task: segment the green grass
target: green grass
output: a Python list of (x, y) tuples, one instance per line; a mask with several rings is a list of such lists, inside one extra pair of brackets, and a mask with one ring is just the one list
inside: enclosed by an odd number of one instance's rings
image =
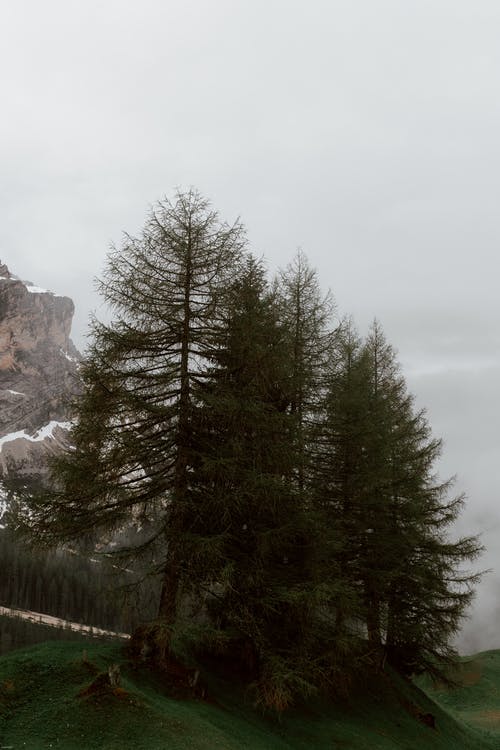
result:
[[(63, 749), (71, 750), (242, 750), (249, 748), (256, 750), (392, 750), (396, 748), (407, 750), (492, 750), (500, 747), (500, 729), (476, 718), (482, 710), (494, 710), (495, 700), (489, 692), (493, 684), (500, 686), (500, 655), (493, 651), (491, 675), (489, 655), (480, 655), (482, 672), (489, 681), (481, 688), (481, 681), (452, 693), (434, 689), (433, 695), (444, 707), (439, 706), (418, 688), (394, 675), (385, 674), (365, 687), (364, 693), (338, 705), (319, 700), (278, 719), (256, 712), (244, 691), (213, 675), (204, 675), (210, 700), (176, 700), (161, 678), (142, 669), (134, 671), (127, 662), (119, 645), (82, 643), (46, 643), (10, 653), (0, 658), (0, 747), (27, 750)], [(114, 693), (110, 690), (89, 695), (84, 693), (99, 672), (116, 662), (121, 664), (122, 674), (121, 689)], [(436, 730), (424, 725), (417, 717), (417, 713), (432, 713), (436, 719)], [(467, 696), (470, 689), (475, 709), (470, 709)], [(465, 723), (473, 717), (475, 726)]]
[(433, 699), (438, 702), (452, 715), (459, 717), (470, 725), (488, 730), (497, 736), (497, 745), (500, 749), (500, 651), (487, 651), (473, 656), (462, 658), (450, 675), (457, 684), (455, 688), (449, 689), (439, 684), (435, 685), (425, 679), (418, 682)]

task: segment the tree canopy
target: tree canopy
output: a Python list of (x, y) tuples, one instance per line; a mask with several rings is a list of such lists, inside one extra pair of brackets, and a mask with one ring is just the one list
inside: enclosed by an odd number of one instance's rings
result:
[(262, 263), (247, 253), (241, 223), (225, 224), (194, 189), (156, 204), (138, 238), (126, 236), (122, 247), (112, 250), (99, 290), (115, 316), (110, 324), (93, 321), (91, 345), (82, 367), (83, 392), (78, 401), (72, 448), (54, 463), (50, 487), (25, 498), (24, 524), (39, 538), (55, 545), (86, 537), (99, 540), (108, 553), (125, 558), (138, 586), (157, 587), (157, 617), (142, 633), (157, 664), (165, 663), (176, 650), (214, 650), (237, 663), (263, 705), (282, 710), (299, 696), (348, 683), (356, 663), (379, 665), (387, 658), (407, 673), (424, 669), (438, 675), (452, 654), (450, 643), (471, 598), (476, 576), (462, 569), (481, 552), (476, 538), (451, 539), (449, 531), (464, 501), (450, 495), (451, 484), (434, 476), (441, 443), (432, 437), (424, 412), (415, 409), (394, 353), (377, 322), (363, 341), (350, 321), (332, 322), (333, 305), (302, 252), (271, 282)]

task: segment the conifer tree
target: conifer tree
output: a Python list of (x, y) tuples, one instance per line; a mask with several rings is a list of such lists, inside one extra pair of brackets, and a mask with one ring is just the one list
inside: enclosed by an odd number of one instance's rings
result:
[(345, 637), (351, 626), (361, 619), (359, 582), (360, 578), (360, 563), (365, 542), (365, 535), (361, 512), (361, 495), (364, 484), (364, 448), (366, 427), (367, 395), (360, 361), (361, 341), (350, 319), (344, 319), (332, 337), (321, 408), (313, 433), (312, 496), (315, 507), (319, 508), (323, 522), (328, 531), (329, 544), (324, 573), (325, 577), (337, 576), (342, 584), (341, 593), (335, 607), (335, 638)]
[(240, 261), (244, 239), (241, 224), (224, 225), (206, 201), (194, 189), (158, 203), (151, 212), (140, 238), (126, 236), (122, 248), (111, 251), (99, 291), (116, 317), (109, 325), (94, 320), (91, 345), (82, 368), (84, 390), (78, 405), (78, 419), (72, 435), (75, 448), (55, 463), (56, 488), (33, 504), (27, 521), (39, 536), (58, 542), (119, 530), (134, 521), (143, 531), (124, 551), (132, 560), (145, 559), (162, 581), (158, 613), (168, 643), (168, 631), (177, 615), (178, 591), (183, 576), (185, 516), (193, 458), (191, 425), (196, 396), (207, 376), (209, 362), (224, 332), (224, 295)]
[(379, 324), (374, 322), (363, 352), (369, 363), (371, 393), (370, 448), (376, 457), (373, 469), (374, 484), (368, 509), (374, 520), (371, 548), (367, 549), (372, 561), (366, 564), (368, 588), (372, 598), (366, 598), (367, 618), (374, 623), (392, 662), (408, 671), (424, 669), (438, 676), (443, 675), (443, 666), (453, 655), (451, 644), (473, 594), (473, 587), (480, 576), (463, 570), (463, 566), (476, 558), (482, 549), (476, 537), (450, 538), (450, 527), (463, 507), (463, 497), (450, 497), (453, 481), (439, 481), (435, 474), (435, 465), (442, 448), (441, 441), (433, 438), (424, 411), (415, 409), (413, 397), (408, 393), (393, 349), (387, 342)]
[(191, 508), (194, 560), (198, 557), (200, 567), (189, 576), (191, 581), (200, 581), (212, 590), (208, 603), (212, 620), (231, 653), (254, 679), (259, 700), (267, 706), (283, 709), (299, 694), (312, 690), (320, 680), (317, 670), (313, 613), (326, 588), (317, 578), (314, 564), (316, 540), (312, 520), (305, 512), (295, 483), (289, 481), (296, 464), (293, 445), (290, 441), (290, 421), (288, 375), (291, 360), (287, 329), (280, 320), (276, 297), (269, 289), (261, 265), (250, 258), (239, 280), (232, 288), (233, 297), (225, 343), (215, 355), (211, 380), (207, 381), (203, 405), (198, 412), (200, 460), (194, 476)]
[(431, 436), (424, 412), (415, 410), (412, 397), (408, 393), (393, 350), (387, 343), (379, 325), (375, 323), (365, 344), (360, 343), (349, 324), (338, 333), (332, 364), (323, 425), (323, 451), (317, 463), (317, 479), (321, 487), (319, 497), (331, 516), (331, 523), (343, 540), (338, 554), (343, 575), (348, 577), (358, 594), (357, 616), (365, 626), (369, 646), (375, 654), (385, 652), (394, 663), (407, 671), (423, 669), (442, 675), (442, 665), (452, 654), (450, 643), (472, 595), (472, 587), (478, 576), (461, 571), (462, 565), (475, 558), (480, 550), (477, 538), (467, 537), (451, 542), (448, 528), (460, 511), (462, 498), (449, 498), (450, 482), (438, 482), (432, 472), (442, 444)]
[(316, 272), (310, 265), (303, 251), (299, 250), (294, 259), (279, 275), (277, 282), (277, 289), (280, 308), (280, 317), (288, 332), (290, 351), (290, 358), (288, 384), (289, 396), (289, 409), (294, 418), (294, 434), (293, 439), (297, 446), (296, 457), (297, 461), (296, 478), (300, 491), (304, 492), (306, 488), (308, 464), (311, 458), (311, 426), (315, 422), (324, 385), (325, 366), (331, 342), (331, 334), (329, 326), (334, 307), (331, 293), (322, 294)]

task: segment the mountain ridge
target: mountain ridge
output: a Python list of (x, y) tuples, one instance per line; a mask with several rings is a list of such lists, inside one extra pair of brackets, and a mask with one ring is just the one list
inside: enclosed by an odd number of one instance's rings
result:
[(72, 417), (71, 401), (80, 389), (78, 369), (81, 356), (70, 337), (74, 308), (73, 302), (69, 297), (58, 295), (20, 279), (11, 272), (6, 264), (0, 261), (0, 476), (31, 476), (46, 473), (47, 458), (67, 446)]

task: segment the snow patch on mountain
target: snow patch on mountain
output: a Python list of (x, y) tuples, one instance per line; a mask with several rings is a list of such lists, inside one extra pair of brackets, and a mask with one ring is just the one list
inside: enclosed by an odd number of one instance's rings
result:
[(44, 294), (53, 294), (47, 290), (40, 287), (35, 286), (27, 284), (24, 285), (29, 293)]
[(65, 351), (61, 348), (60, 353), (69, 361), (76, 364), (77, 365), (81, 364), (80, 363), (79, 359), (70, 355)]
[(48, 294), (55, 297), (61, 297), (65, 295), (56, 294), (51, 291), (33, 284), (29, 281), (23, 280), (13, 274), (9, 276), (0, 276), (0, 281), (17, 282), (21, 282), (27, 291), (32, 294)]
[(54, 439), (53, 431), (58, 427), (65, 430), (70, 430), (74, 424), (73, 421), (60, 422), (53, 420), (35, 432), (32, 436), (25, 430), (10, 433), (0, 438), (0, 452), (2, 449), (4, 444), (19, 439), (24, 439), (33, 442), (37, 442), (42, 441), (47, 438)]

